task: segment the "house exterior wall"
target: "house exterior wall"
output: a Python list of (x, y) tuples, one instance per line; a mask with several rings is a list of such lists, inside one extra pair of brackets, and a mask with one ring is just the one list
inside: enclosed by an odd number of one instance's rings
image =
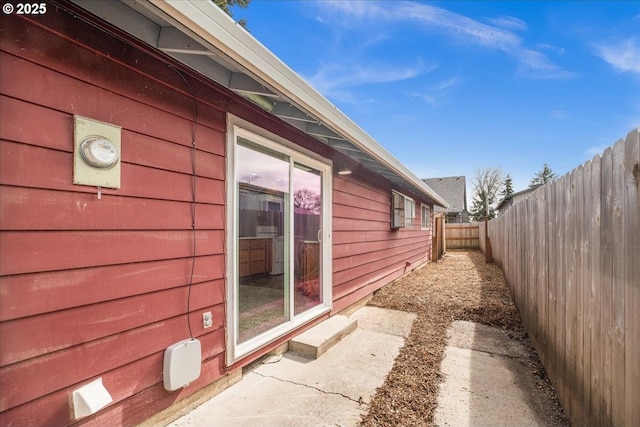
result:
[(405, 195), (414, 198), (416, 210), (412, 228), (390, 229), (390, 198), (391, 188), (374, 181), (374, 177), (359, 176), (355, 174), (346, 178), (336, 177), (334, 181), (333, 220), (333, 238), (334, 312), (339, 311), (399, 277), (421, 264), (430, 260), (432, 228), (421, 230), (420, 223), (420, 200), (410, 193)]
[[(299, 331), (285, 336), (235, 366), (225, 367), (225, 154), (227, 113), (232, 113), (326, 157), (337, 158), (339, 154), (216, 85), (183, 70), (194, 95), (166, 58), (106, 33), (92, 25), (52, 6), (45, 15), (35, 18), (2, 15), (0, 38), (0, 142), (0, 425), (72, 425), (68, 401), (71, 391), (100, 376), (114, 400), (107, 408), (83, 420), (79, 424), (108, 425), (135, 425), (267, 352)], [(404, 193), (416, 201), (414, 228), (392, 231), (389, 225), (391, 183), (373, 174), (355, 171), (351, 176), (333, 178), (333, 314), (430, 259), (431, 230), (420, 229), (420, 197)], [(102, 189), (100, 199), (94, 187), (72, 185), (73, 145), (73, 118), (75, 114), (122, 126), (122, 187), (117, 190)], [(182, 391), (166, 392), (161, 381), (164, 348), (189, 336), (186, 310), (193, 261), (190, 314), (193, 335), (202, 342), (202, 374)], [(196, 231), (192, 232), (192, 137), (194, 130), (194, 96), (197, 100), (196, 152)], [(202, 329), (202, 312), (212, 311), (214, 327)], [(196, 256), (192, 257), (194, 235)]]
[[(105, 425), (134, 424), (191, 391), (169, 394), (162, 389), (162, 353), (167, 346), (188, 336), (185, 314), (192, 255), (191, 206), (192, 191), (191, 142), (193, 103), (177, 73), (161, 62), (96, 30), (90, 25), (52, 8), (37, 22), (50, 28), (30, 24), (16, 16), (3, 16), (0, 61), (2, 108), (0, 178), (1, 227), (0, 300), (0, 416), (2, 425), (70, 425), (68, 398), (73, 389), (100, 375), (114, 400), (110, 407), (85, 421)], [(202, 375), (193, 385), (194, 390), (224, 375), (224, 255), (225, 112), (215, 106), (228, 104), (228, 97), (193, 82), (194, 89), (208, 100), (198, 104), (197, 157), (197, 251), (191, 301), (193, 332), (203, 345)], [(99, 201), (96, 188), (72, 185), (73, 119), (74, 113), (122, 126), (122, 189), (104, 190)], [(214, 327), (205, 331), (201, 327), (203, 310), (214, 314)]]

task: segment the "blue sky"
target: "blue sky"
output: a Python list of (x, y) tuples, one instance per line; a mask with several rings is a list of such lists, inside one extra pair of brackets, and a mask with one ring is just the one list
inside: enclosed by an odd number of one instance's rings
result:
[(600, 153), (640, 124), (640, 1), (455, 1), (433, 2), (411, 1), (302, 1), (252, 0), (248, 8), (234, 11), (234, 19), (245, 18), (251, 34), (341, 110), (420, 178), (466, 174), (469, 194), (473, 192), (472, 179), (479, 168), (499, 167), (513, 178), (516, 192), (525, 188), (545, 162), (560, 176)]

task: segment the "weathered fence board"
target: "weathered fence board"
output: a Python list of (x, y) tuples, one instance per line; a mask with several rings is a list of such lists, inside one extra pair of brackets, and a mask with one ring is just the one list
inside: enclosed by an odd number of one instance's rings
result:
[[(537, 335), (536, 339), (538, 343), (535, 347), (547, 349), (549, 341), (549, 333), (543, 326), (548, 321), (549, 311), (549, 303), (548, 296), (549, 292), (548, 281), (548, 269), (539, 269), (539, 282), (540, 292), (538, 292), (539, 313), (537, 321)], [(546, 209), (546, 205), (542, 199), (536, 199), (537, 223), (537, 233), (542, 236), (538, 253), (539, 256), (535, 264), (545, 263), (548, 258), (548, 240), (544, 234), (547, 220)], [(540, 358), (543, 364), (548, 363), (548, 352), (544, 352), (540, 354)]]
[(584, 318), (583, 331), (583, 356), (582, 383), (583, 390), (582, 395), (583, 399), (582, 404), (583, 409), (582, 420), (582, 426), (585, 422), (585, 415), (591, 412), (591, 360), (592, 354), (591, 337), (593, 324), (592, 319), (591, 290), (591, 278), (587, 272), (593, 271), (590, 254), (594, 249), (591, 244), (590, 232), (591, 228), (592, 204), (592, 198), (593, 190), (591, 174), (592, 162), (589, 161), (584, 164), (583, 173), (583, 190), (584, 198), (583, 210), (585, 214), (582, 223), (582, 256), (583, 276), (582, 280), (583, 298), (583, 314)]
[[(556, 278), (555, 283), (557, 296), (556, 307), (556, 324), (554, 325), (556, 329), (556, 365), (560, 374), (557, 381), (557, 388), (560, 399), (564, 401), (565, 410), (570, 413), (570, 402), (567, 398), (566, 389), (566, 382), (569, 375), (566, 364), (567, 352), (562, 350), (566, 349), (566, 295), (565, 279), (566, 267), (566, 254), (565, 250), (566, 238), (565, 230), (566, 214), (567, 209), (565, 188), (567, 177), (563, 176), (558, 181), (559, 185), (556, 186), (557, 207), (556, 214), (556, 220), (551, 222), (556, 225), (557, 245), (556, 258), (557, 256), (557, 262), (555, 274)], [(521, 286), (528, 286), (524, 282)]]
[[(625, 360), (624, 421), (623, 425), (640, 425), (640, 369), (640, 323), (638, 319), (640, 311), (640, 262), (629, 261), (624, 266), (625, 302), (624, 306), (625, 316), (624, 323), (626, 330), (624, 347), (625, 351)], [(626, 173), (624, 177), (623, 200), (622, 207), (623, 213), (640, 212), (640, 198), (638, 190), (638, 182), (640, 178), (640, 133), (637, 132), (631, 137), (635, 138), (635, 143), (629, 141), (625, 145), (624, 164), (623, 168)], [(640, 254), (640, 238), (638, 237), (640, 228), (640, 214), (633, 215), (623, 214), (624, 228), (623, 236), (628, 236), (621, 243), (625, 254)]]
[(612, 425), (624, 425), (624, 392), (626, 378), (613, 378), (617, 372), (624, 372), (625, 319), (624, 304), (624, 294), (625, 290), (624, 279), (624, 266), (625, 262), (624, 245), (624, 219), (622, 213), (624, 178), (625, 173), (624, 166), (624, 145), (620, 144), (612, 150), (612, 234), (612, 319), (612, 351), (611, 372), (612, 378), (611, 407)]
[(584, 273), (584, 243), (585, 241), (583, 232), (585, 219), (583, 214), (584, 210), (584, 167), (580, 166), (572, 176), (573, 180), (575, 206), (574, 213), (575, 220), (574, 229), (574, 250), (575, 256), (574, 261), (575, 267), (572, 275), (575, 282), (575, 286), (576, 328), (576, 341), (575, 358), (574, 363), (577, 368), (574, 374), (574, 385), (572, 389), (576, 390), (572, 404), (575, 415), (576, 425), (584, 425), (584, 382), (583, 373), (580, 368), (584, 369), (584, 355), (585, 351), (584, 340), (585, 333), (584, 298), (584, 283), (583, 279)]
[(480, 249), (486, 251), (484, 237), (488, 232), (491, 242), (494, 261), (502, 266), (523, 322), (555, 388), (558, 396), (573, 425), (598, 426), (640, 425), (640, 261), (640, 201), (639, 197), (640, 129), (636, 129), (604, 152), (566, 175), (536, 190), (528, 199), (513, 205), (501, 216), (489, 222), (487, 231), (481, 222), (478, 237)]
[(591, 199), (593, 204), (591, 215), (590, 250), (591, 269), (592, 273), (591, 288), (592, 321), (591, 346), (592, 353), (591, 366), (592, 371), (591, 382), (591, 392), (590, 413), (592, 425), (603, 425), (600, 408), (603, 400), (602, 375), (602, 362), (603, 352), (601, 344), (602, 328), (600, 304), (602, 300), (602, 288), (600, 284), (602, 279), (600, 262), (601, 240), (600, 228), (601, 220), (601, 201), (599, 196), (602, 190), (600, 171), (602, 162), (600, 157), (595, 157), (592, 161), (592, 172), (591, 177), (593, 186)]
[(445, 235), (447, 249), (468, 249), (479, 248), (479, 230), (478, 223), (447, 223)]
[(600, 229), (601, 239), (600, 264), (601, 280), (600, 285), (602, 289), (601, 298), (601, 327), (603, 332), (601, 336), (602, 364), (601, 374), (602, 378), (601, 387), (603, 391), (601, 400), (600, 415), (604, 426), (611, 426), (611, 388), (612, 384), (611, 371), (612, 343), (611, 315), (612, 297), (612, 281), (613, 273), (612, 250), (613, 243), (612, 230), (612, 191), (612, 175), (611, 148), (607, 148), (602, 156), (601, 173), (601, 220)]

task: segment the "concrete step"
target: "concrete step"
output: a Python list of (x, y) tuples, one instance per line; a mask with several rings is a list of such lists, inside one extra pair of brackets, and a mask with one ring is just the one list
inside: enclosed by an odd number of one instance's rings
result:
[(358, 320), (341, 315), (335, 315), (301, 334), (293, 339), (289, 343), (289, 351), (306, 358), (314, 359), (318, 358), (333, 346), (356, 329), (358, 324)]

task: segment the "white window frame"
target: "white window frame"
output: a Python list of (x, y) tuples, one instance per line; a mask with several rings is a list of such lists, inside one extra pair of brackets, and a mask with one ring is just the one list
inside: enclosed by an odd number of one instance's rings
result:
[[(415, 217), (415, 201), (411, 198), (395, 190), (392, 190), (391, 201), (391, 229), (408, 228), (412, 228)], [(396, 207), (396, 202), (400, 202), (397, 204), (402, 206), (397, 208)]]
[[(332, 162), (317, 154), (296, 145), (249, 122), (229, 114), (227, 118), (227, 207), (226, 216), (227, 230), (226, 237), (227, 273), (226, 296), (226, 365), (230, 366), (241, 359), (316, 318), (331, 311), (333, 299), (332, 290), (332, 227), (331, 223), (332, 213)], [(237, 167), (235, 153), (236, 141), (239, 136), (249, 139), (258, 144), (287, 155), (292, 163), (298, 161), (323, 172), (322, 191), (323, 216), (321, 238), (323, 242), (322, 267), (322, 303), (296, 316), (292, 316), (290, 320), (275, 328), (243, 343), (237, 343), (236, 319), (238, 318), (237, 305), (238, 296), (235, 284), (238, 278), (238, 257), (237, 238), (238, 228), (236, 210), (239, 203), (239, 196), (235, 190), (236, 174)], [(293, 234), (291, 234), (289, 244), (293, 246)], [(293, 264), (289, 267), (293, 270)], [(289, 277), (293, 277), (292, 271)]]
[(421, 226), (422, 230), (430, 228), (430, 214), (431, 210), (430, 206), (421, 203)]
[(415, 209), (415, 201), (410, 198), (405, 196), (404, 202), (405, 206), (405, 228), (413, 228), (414, 224), (416, 207)]

